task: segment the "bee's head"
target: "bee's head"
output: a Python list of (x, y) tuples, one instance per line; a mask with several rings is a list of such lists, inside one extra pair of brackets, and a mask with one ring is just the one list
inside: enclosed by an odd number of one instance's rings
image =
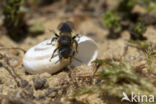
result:
[(63, 33), (64, 32), (72, 33), (70, 32), (72, 32), (72, 28), (71, 28), (73, 24), (72, 22), (63, 22), (65, 23), (61, 23), (58, 27), (58, 30)]

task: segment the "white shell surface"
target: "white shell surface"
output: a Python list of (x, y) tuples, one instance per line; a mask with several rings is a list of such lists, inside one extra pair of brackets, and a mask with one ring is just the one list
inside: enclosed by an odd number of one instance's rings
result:
[[(55, 57), (50, 60), (52, 61), (49, 61), (50, 58), (53, 52), (56, 47), (57, 46), (47, 45), (47, 43), (50, 43), (51, 39), (48, 40), (46, 40), (34, 46), (28, 50), (24, 56), (23, 60), (23, 64), (27, 72), (28, 72), (32, 74), (42, 73), (46, 72), (51, 73), (51, 74), (56, 72), (60, 70), (64, 67), (69, 64), (69, 61), (67, 60), (65, 60), (57, 62), (59, 59), (58, 55)], [(90, 38), (85, 36), (82, 36), (78, 39), (77, 40), (79, 45), (78, 48), (78, 54), (76, 54), (72, 60), (71, 66), (78, 66), (84, 64), (91, 65), (91, 62), (96, 59), (96, 58), (98, 54), (97, 47), (97, 43), (96, 45), (95, 41)]]
[[(71, 64), (73, 66), (77, 66), (85, 64), (86, 65), (90, 66), (92, 61), (95, 60), (98, 54), (98, 48), (96, 42), (90, 38), (86, 36), (81, 36), (78, 42), (78, 38), (77, 40), (79, 45), (78, 48), (78, 54), (75, 55), (75, 59), (74, 57)], [(77, 59), (79, 60), (76, 60)]]

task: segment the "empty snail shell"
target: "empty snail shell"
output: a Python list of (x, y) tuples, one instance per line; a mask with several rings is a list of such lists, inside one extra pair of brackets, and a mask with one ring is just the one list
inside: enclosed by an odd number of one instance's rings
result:
[(97, 47), (98, 49), (96, 42), (90, 38), (86, 36), (81, 36), (78, 40), (78, 38), (76, 39), (78, 43), (78, 53), (72, 58), (72, 62), (70, 63), (69, 60), (62, 60), (56, 63), (59, 59), (58, 55), (55, 56), (57, 57), (52, 58), (50, 62), (49, 60), (52, 54), (56, 47), (55, 45), (48, 45), (46, 44), (50, 43), (51, 39), (47, 40), (44, 41), (34, 46), (28, 50), (24, 56), (23, 60), (23, 64), (27, 72), (31, 73), (32, 74), (42, 73), (47, 72), (51, 74), (52, 74), (60, 70), (64, 67), (70, 64), (71, 66), (77, 66), (85, 64), (87, 65), (91, 65), (91, 62), (96, 59), (96, 58), (98, 54)]

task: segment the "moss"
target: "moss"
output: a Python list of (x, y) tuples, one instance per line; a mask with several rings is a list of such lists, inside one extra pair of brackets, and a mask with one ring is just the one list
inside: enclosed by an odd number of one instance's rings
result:
[(86, 94), (94, 93), (99, 89), (95, 86), (87, 86), (80, 88), (76, 90), (75, 91), (74, 96), (80, 96)]
[(120, 19), (121, 21), (120, 15), (118, 14), (114, 11), (107, 11), (103, 16), (104, 25), (110, 29), (118, 33), (121, 32), (121, 28), (122, 30), (120, 23)]
[(156, 58), (156, 44), (146, 41), (131, 41), (133, 40), (129, 41), (129, 43), (130, 43), (136, 47), (137, 48), (144, 53), (145, 57), (146, 57), (147, 67), (149, 70), (149, 71), (154, 72), (156, 72), (156, 68), (152, 66), (152, 65)]
[(12, 39), (16, 41), (19, 41), (26, 36), (24, 35), (27, 34), (28, 31), (27, 26), (24, 20), (24, 16), (25, 14), (21, 12), (20, 13), (21, 2), (22, 4), (23, 0), (6, 0), (3, 10), (3, 13), (5, 17), (4, 22), (4, 24), (3, 24), (7, 31), (7, 33)]
[(142, 2), (141, 0), (139, 4), (146, 10), (148, 11), (146, 12), (149, 12), (156, 13), (156, 1), (152, 0), (142, 0)]
[(156, 13), (156, 2), (152, 2), (147, 8), (148, 11), (151, 12)]
[(147, 29), (145, 25), (141, 22), (138, 21), (134, 26), (131, 26), (132, 29), (131, 30), (130, 35), (132, 40), (146, 40), (146, 37), (143, 36), (144, 32), (145, 33)]
[(136, 5), (137, 1), (138, 0), (121, 0), (121, 1), (118, 7), (119, 11), (125, 12), (126, 13), (130, 13), (134, 6)]
[(137, 22), (134, 28), (135, 33), (138, 35), (143, 35), (145, 33), (146, 29), (145, 25), (142, 24), (144, 23), (138, 22)]
[(133, 45), (137, 48), (143, 51), (144, 53), (150, 46), (151, 48), (153, 44), (151, 42), (145, 41), (139, 41), (129, 40), (128, 42)]
[[(122, 63), (122, 62), (118, 65), (115, 64), (113, 67), (107, 68), (103, 68), (101, 72), (99, 72), (100, 78), (101, 79), (105, 81), (101, 86), (101, 90), (105, 93), (107, 92), (110, 95), (117, 96), (121, 97), (122, 96), (122, 92), (126, 92), (129, 96), (132, 92), (143, 94), (151, 94), (155, 89), (154, 85), (149, 82), (148, 81), (146, 78), (144, 78), (136, 73), (135, 72), (132, 66), (131, 66), (127, 63)], [(156, 95), (156, 93), (153, 94)], [(150, 89), (149, 87), (150, 85)]]
[(112, 98), (115, 97), (120, 98), (123, 96), (122, 93), (125, 92), (129, 97), (133, 91), (134, 93), (138, 94), (139, 92), (140, 96), (142, 94), (150, 95), (154, 95), (155, 97), (156, 93), (155, 90), (156, 90), (155, 86), (145, 77), (144, 77), (138, 73), (135, 72), (135, 68), (130, 65), (129, 63), (123, 62), (116, 63), (112, 61), (102, 60), (104, 61), (100, 60), (101, 61), (96, 61), (96, 64), (99, 64), (104, 63), (103, 64), (97, 74), (98, 80), (100, 80), (100, 82), (94, 85), (88, 87), (88, 90), (87, 87), (80, 88), (82, 89), (77, 91), (80, 93), (78, 95), (94, 93), (98, 93), (102, 95), (106, 95), (112, 97)]

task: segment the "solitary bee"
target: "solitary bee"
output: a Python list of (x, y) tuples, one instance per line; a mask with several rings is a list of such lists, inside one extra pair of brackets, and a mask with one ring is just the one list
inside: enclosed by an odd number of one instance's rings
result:
[(67, 59), (68, 59), (69, 57), (70, 63), (72, 58), (75, 54), (75, 53), (79, 52), (77, 51), (78, 45), (77, 41), (74, 39), (79, 36), (78, 35), (78, 34), (74, 36), (72, 36), (72, 30), (69, 23), (72, 23), (70, 22), (63, 22), (65, 23), (61, 23), (58, 27), (59, 32), (59, 36), (58, 34), (54, 32), (55, 36), (55, 37), (52, 38), (51, 43), (54, 41), (56, 41), (56, 47), (57, 47), (53, 52), (51, 57), (50, 60), (51, 62), (51, 60), (54, 56), (54, 55), (56, 52), (57, 50), (58, 52), (59, 59), (56, 63), (60, 60), (62, 60), (62, 58)]

